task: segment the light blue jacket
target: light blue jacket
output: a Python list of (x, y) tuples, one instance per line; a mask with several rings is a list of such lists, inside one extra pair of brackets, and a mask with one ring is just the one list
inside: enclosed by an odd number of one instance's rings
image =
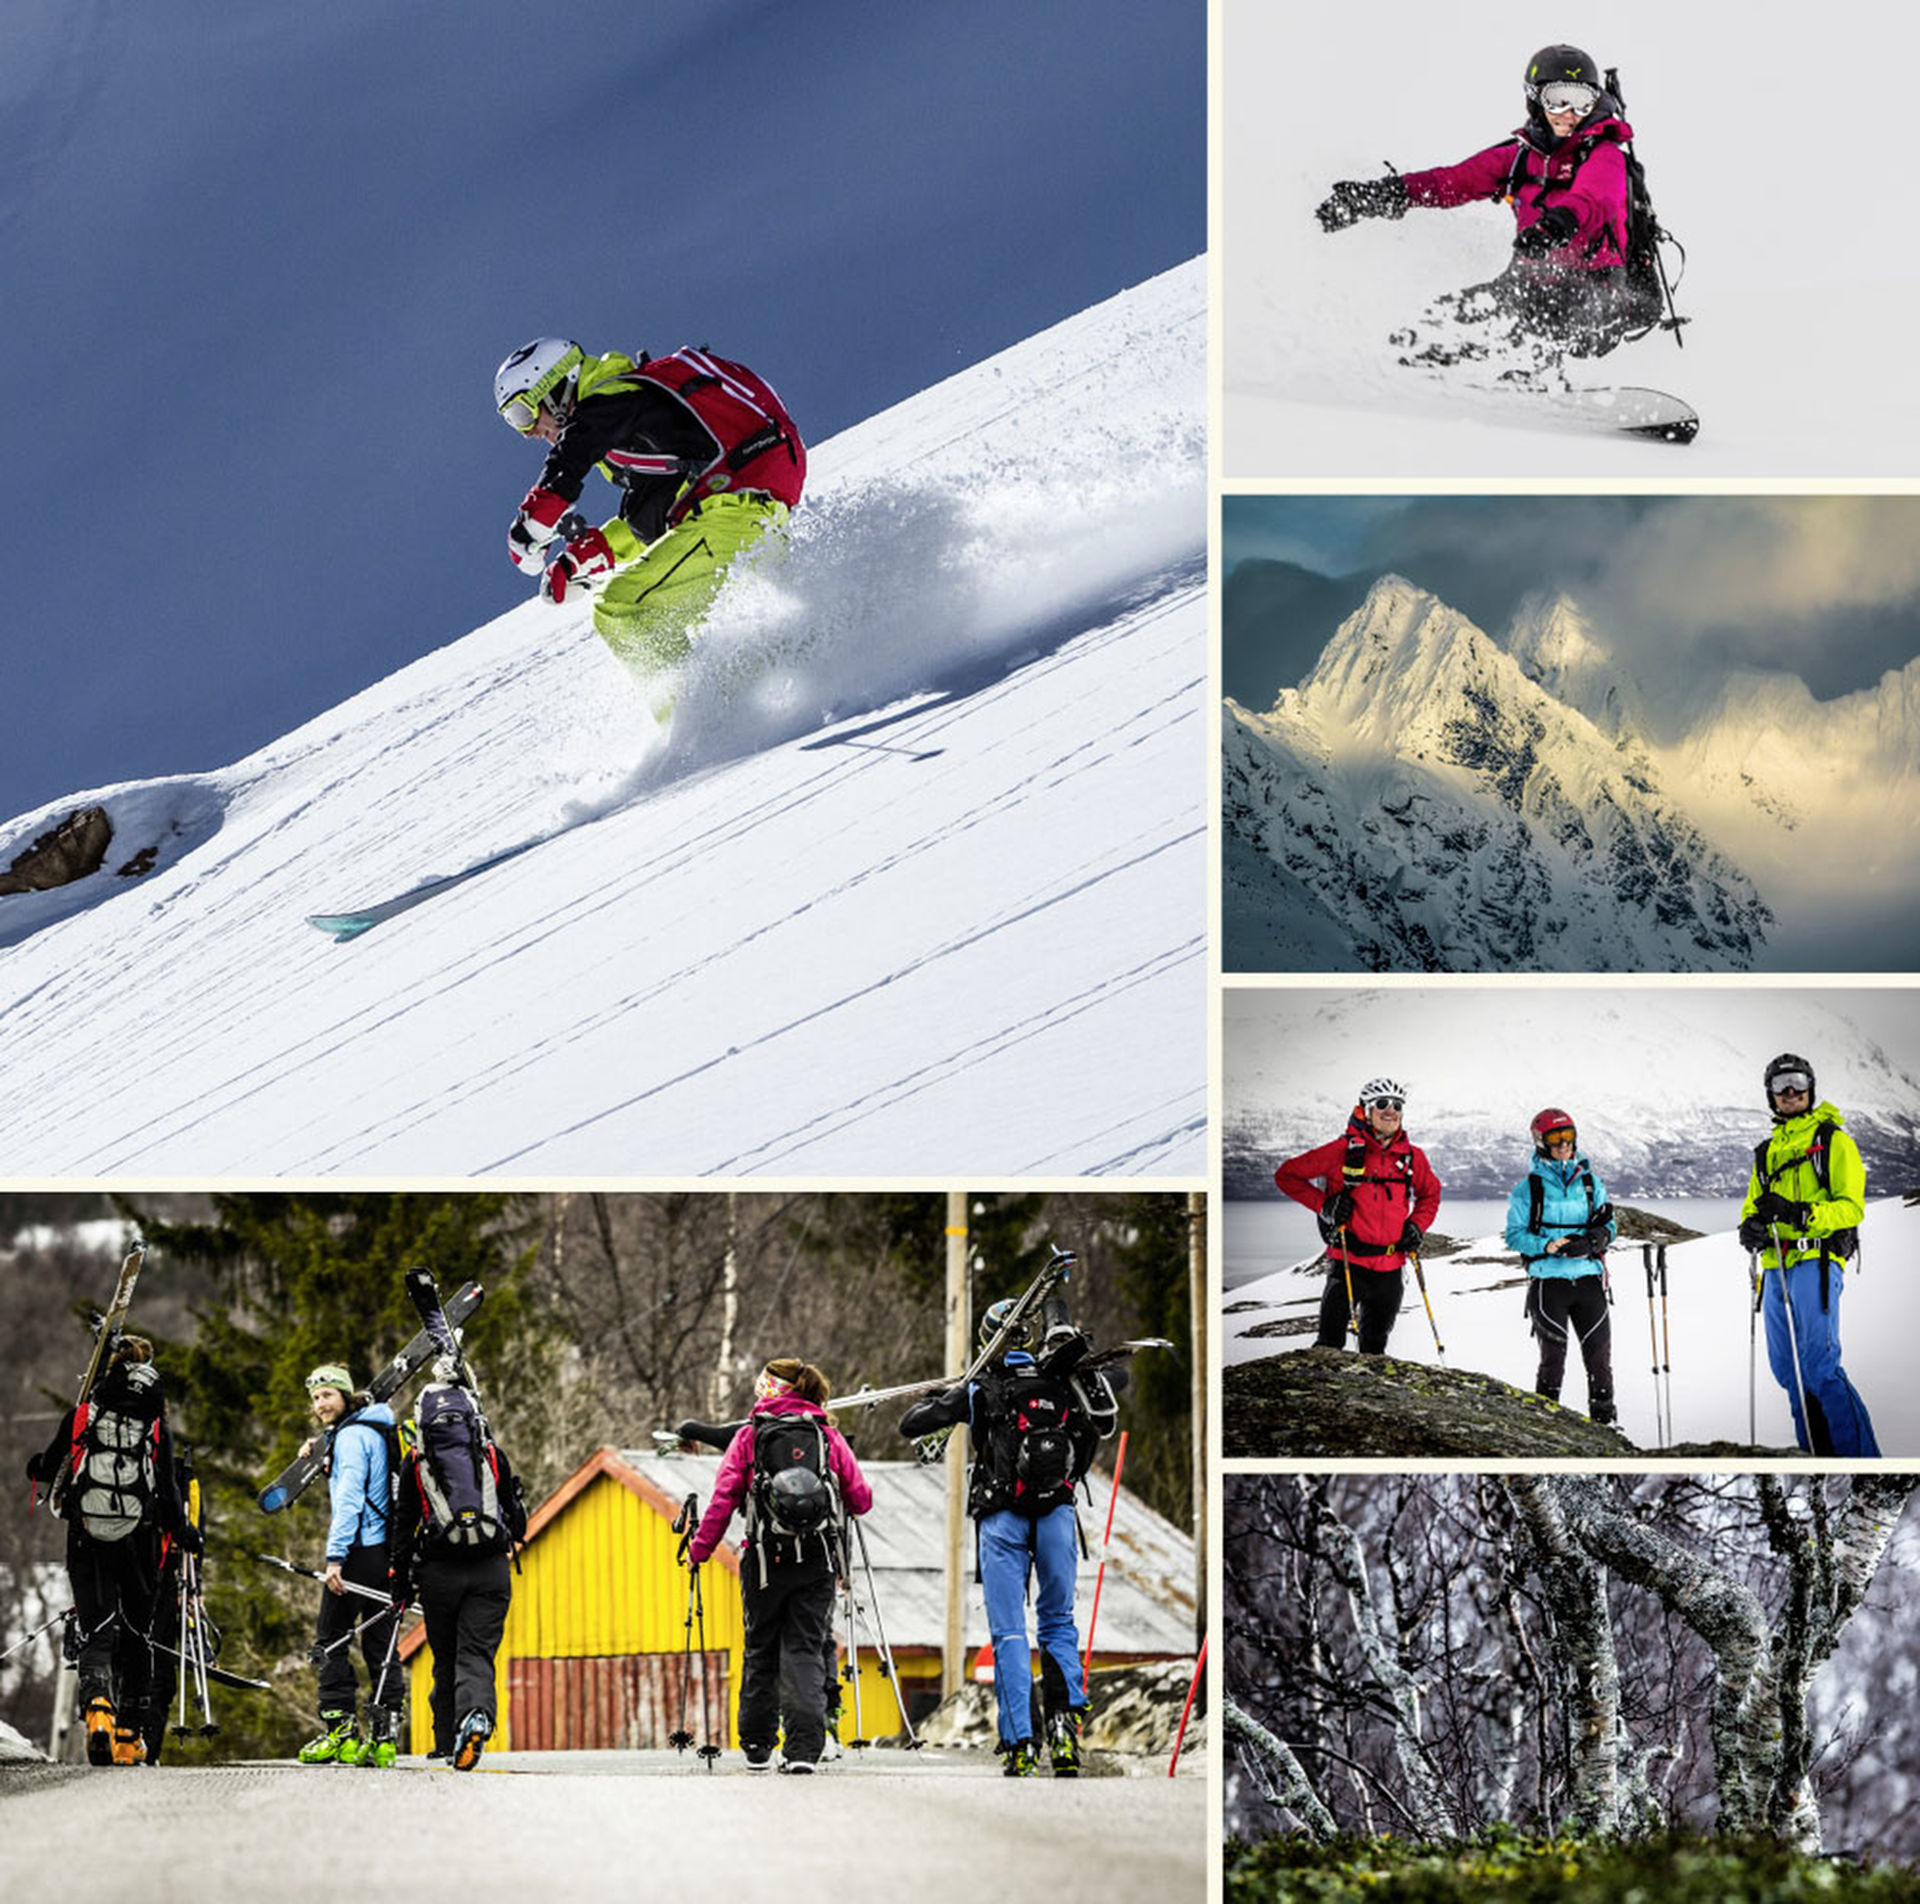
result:
[[(1592, 1209), (1583, 1179), (1593, 1169), (1583, 1153), (1576, 1152), (1569, 1162), (1536, 1156), (1528, 1177), (1523, 1177), (1510, 1193), (1505, 1234), (1507, 1245), (1525, 1259), (1529, 1275), (1570, 1278), (1601, 1273), (1602, 1263), (1587, 1257), (1545, 1253), (1549, 1241), (1589, 1227), (1593, 1212), (1608, 1204), (1607, 1191), (1597, 1172), (1592, 1173)], [(1531, 1228), (1530, 1176), (1538, 1174), (1543, 1187), (1540, 1229)], [(1609, 1239), (1617, 1234), (1617, 1225), (1610, 1221), (1606, 1225)]]
[(387, 1537), (392, 1475), (385, 1429), (395, 1426), (395, 1417), (386, 1403), (374, 1402), (346, 1418), (331, 1431), (329, 1482), (332, 1515), (326, 1547), (327, 1562), (344, 1561), (351, 1548), (384, 1542)]

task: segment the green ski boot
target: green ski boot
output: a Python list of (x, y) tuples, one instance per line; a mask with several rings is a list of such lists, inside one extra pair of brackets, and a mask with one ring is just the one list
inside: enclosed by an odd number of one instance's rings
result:
[(369, 1714), (369, 1736), (362, 1748), (357, 1763), (385, 1770), (395, 1764), (398, 1754), (396, 1739), (397, 1715), (390, 1709), (375, 1706)]
[(1070, 1709), (1050, 1716), (1047, 1722), (1047, 1739), (1052, 1775), (1056, 1778), (1077, 1778), (1081, 1769), (1081, 1709)]
[(299, 1749), (298, 1759), (301, 1764), (358, 1763), (361, 1747), (354, 1714), (349, 1711), (323, 1711), (320, 1717), (326, 1730)]
[(1008, 1778), (1032, 1778), (1038, 1775), (1038, 1757), (1031, 1740), (1021, 1740), (1016, 1742), (1004, 1743), (997, 1749), (1004, 1760), (1002, 1775)]

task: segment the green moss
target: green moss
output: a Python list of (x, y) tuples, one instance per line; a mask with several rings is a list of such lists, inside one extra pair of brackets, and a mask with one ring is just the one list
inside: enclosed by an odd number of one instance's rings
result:
[(1772, 1841), (1667, 1836), (1629, 1841), (1534, 1837), (1500, 1829), (1455, 1843), (1423, 1843), (1386, 1838), (1352, 1838), (1320, 1846), (1299, 1838), (1273, 1838), (1252, 1846), (1229, 1842), (1225, 1854), (1226, 1904), (1448, 1904), (1461, 1899), (1500, 1899), (1506, 1904), (1801, 1904), (1887, 1904), (1920, 1899), (1920, 1872), (1909, 1866), (1868, 1867), (1795, 1853)]

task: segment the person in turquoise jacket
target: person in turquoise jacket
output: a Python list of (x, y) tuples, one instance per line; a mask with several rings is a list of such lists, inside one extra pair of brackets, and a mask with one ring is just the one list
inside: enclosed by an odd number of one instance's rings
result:
[(1527, 1315), (1540, 1349), (1535, 1389), (1550, 1400), (1559, 1401), (1570, 1339), (1578, 1339), (1585, 1368), (1590, 1419), (1610, 1425), (1618, 1420), (1611, 1360), (1611, 1333), (1605, 1252), (1618, 1231), (1604, 1185), (1578, 1146), (1575, 1122), (1566, 1111), (1548, 1107), (1531, 1120), (1534, 1162), (1510, 1194), (1505, 1231), (1507, 1245), (1522, 1256), (1528, 1274)]
[(1864, 1217), (1865, 1171), (1859, 1150), (1833, 1104), (1819, 1100), (1812, 1065), (1795, 1054), (1782, 1054), (1767, 1066), (1763, 1080), (1775, 1130), (1757, 1152), (1742, 1210), (1739, 1240), (1758, 1260), (1770, 1368), (1789, 1398), (1799, 1448), (1816, 1454), (1842, 1457), (1879, 1456), (1880, 1451), (1865, 1404), (1844, 1373), (1840, 1363), (1839, 1312), (1846, 1263), (1858, 1253), (1858, 1227)]
[[(383, 1610), (352, 1587), (387, 1593), (390, 1583), (389, 1544), (396, 1424), (390, 1407), (354, 1390), (350, 1373), (341, 1365), (322, 1365), (308, 1375), (307, 1388), (314, 1416), (325, 1433), (331, 1511), (324, 1566), (324, 1585), (310, 1660), (318, 1670), (318, 1700), (323, 1731), (299, 1750), (300, 1762), (393, 1766), (397, 1754), (397, 1724), (404, 1691), (392, 1644), (397, 1610)], [(369, 1680), (368, 1732), (363, 1739), (356, 1718), (357, 1682), (351, 1655), (356, 1629)]]

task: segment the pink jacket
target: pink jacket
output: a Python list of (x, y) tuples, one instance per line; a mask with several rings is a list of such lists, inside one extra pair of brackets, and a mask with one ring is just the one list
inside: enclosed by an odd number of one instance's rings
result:
[[(719, 1545), (732, 1518), (745, 1500), (752, 1479), (755, 1424), (769, 1415), (806, 1415), (826, 1420), (824, 1409), (796, 1395), (787, 1394), (756, 1402), (722, 1458), (710, 1500), (689, 1548), (689, 1560), (696, 1565), (704, 1562)], [(826, 1432), (828, 1461), (848, 1511), (857, 1516), (869, 1512), (873, 1495), (844, 1436), (828, 1422)]]
[(1446, 208), (1500, 197), (1511, 203), (1519, 232), (1537, 224), (1544, 210), (1563, 206), (1576, 214), (1580, 224), (1569, 243), (1541, 255), (1541, 262), (1561, 267), (1601, 269), (1625, 263), (1629, 188), (1623, 146), (1632, 136), (1631, 127), (1619, 117), (1605, 116), (1579, 128), (1572, 136), (1546, 152), (1534, 145), (1528, 128), (1456, 165), (1403, 175), (1409, 204)]

